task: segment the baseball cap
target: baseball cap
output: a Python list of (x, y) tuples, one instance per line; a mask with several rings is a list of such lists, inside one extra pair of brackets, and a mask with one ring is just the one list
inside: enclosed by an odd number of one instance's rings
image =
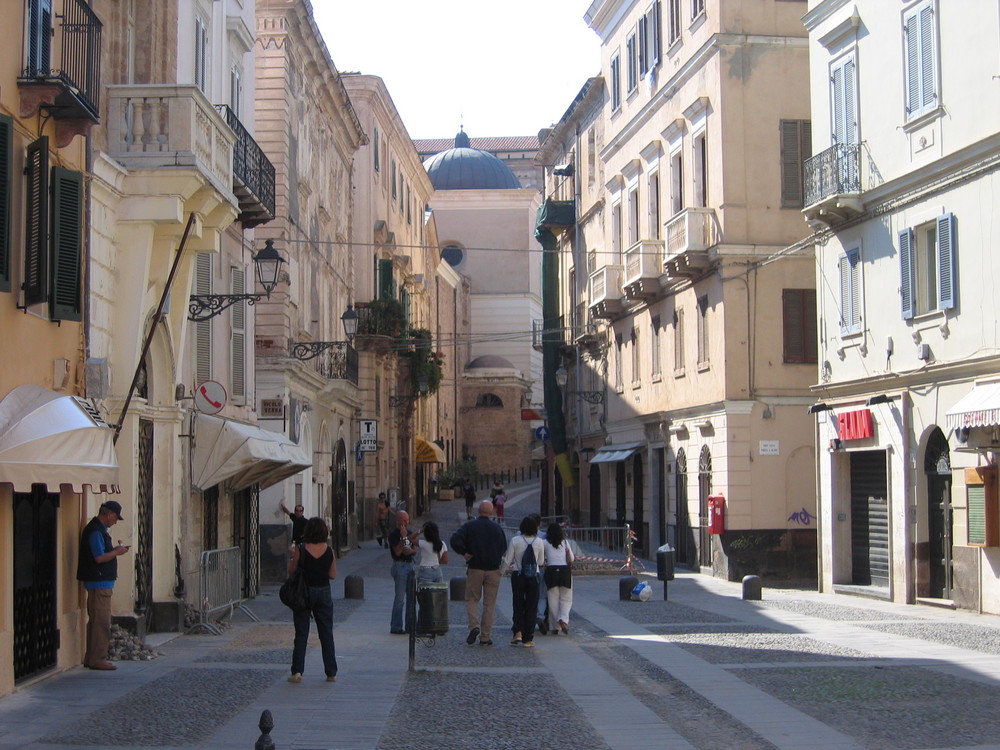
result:
[(106, 509), (114, 512), (119, 520), (123, 520), (122, 512), (122, 506), (116, 501), (109, 501), (102, 503), (102, 507)]

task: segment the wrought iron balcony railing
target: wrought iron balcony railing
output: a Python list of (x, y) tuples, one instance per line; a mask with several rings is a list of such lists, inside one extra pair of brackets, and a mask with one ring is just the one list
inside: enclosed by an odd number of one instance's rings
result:
[[(99, 122), (100, 64), (102, 24), (94, 12), (84, 0), (64, 0), (62, 23), (53, 27), (51, 10), (42, 9), (40, 0), (34, 0), (28, 3), (31, 16), (27, 44), (27, 62), (18, 81), (19, 88), (38, 87), (42, 89), (32, 104), (45, 106), (55, 119), (82, 119), (95, 123)], [(54, 60), (53, 53), (56, 49), (60, 55)]]
[(830, 197), (840, 195), (853, 195), (861, 193), (860, 144), (836, 144), (806, 160), (804, 164), (805, 205), (809, 206)]
[(312, 347), (313, 342), (299, 342), (292, 345), (292, 352), (294, 357), (307, 361), (314, 370), (324, 377), (331, 380), (345, 380), (355, 385), (359, 384), (359, 361), (358, 352), (347, 342), (320, 342), (320, 346)]
[(238, 219), (246, 229), (271, 221), (275, 214), (275, 168), (235, 113), (228, 105), (223, 104), (216, 107), (236, 136), (236, 141), (233, 148), (233, 189), (238, 199), (241, 213)]

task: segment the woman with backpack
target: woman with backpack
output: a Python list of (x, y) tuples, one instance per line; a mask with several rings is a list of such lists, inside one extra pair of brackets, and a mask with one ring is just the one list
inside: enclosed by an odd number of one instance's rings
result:
[(537, 521), (532, 516), (526, 516), (520, 523), (520, 534), (512, 539), (501, 566), (502, 570), (514, 566), (511, 577), (513, 619), (511, 644), (534, 647), (533, 641), (539, 592), (538, 575), (539, 567), (544, 559), (545, 549), (543, 542), (537, 535), (538, 527)]
[(564, 634), (568, 634), (568, 624), (570, 611), (572, 604), (572, 580), (571, 567), (574, 557), (568, 541), (564, 538), (563, 529), (558, 523), (551, 523), (547, 529), (544, 545), (545, 583), (547, 590), (550, 633), (554, 635), (560, 631)]

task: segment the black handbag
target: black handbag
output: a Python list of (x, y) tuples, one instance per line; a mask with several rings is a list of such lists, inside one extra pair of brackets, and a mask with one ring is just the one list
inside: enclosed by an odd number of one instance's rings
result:
[(309, 589), (303, 574), (301, 568), (297, 568), (282, 585), (279, 590), (279, 597), (282, 603), (294, 611), (300, 611), (310, 609), (310, 604)]

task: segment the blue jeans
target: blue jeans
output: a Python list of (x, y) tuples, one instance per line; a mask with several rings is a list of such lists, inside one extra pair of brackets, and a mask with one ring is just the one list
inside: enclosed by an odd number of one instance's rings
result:
[(301, 675), (304, 671), (305, 655), (310, 626), (310, 617), (315, 619), (322, 652), (325, 673), (328, 677), (336, 675), (338, 670), (332, 629), (333, 621), (332, 599), (329, 584), (319, 587), (309, 587), (309, 591), (311, 606), (309, 610), (293, 611), (295, 633), (291, 673)]
[(417, 567), (417, 583), (443, 582), (443, 575), (440, 567)]
[(414, 570), (413, 562), (393, 561), (391, 571), (395, 586), (395, 590), (391, 618), (391, 631), (397, 632), (406, 630), (404, 620), (408, 577)]

